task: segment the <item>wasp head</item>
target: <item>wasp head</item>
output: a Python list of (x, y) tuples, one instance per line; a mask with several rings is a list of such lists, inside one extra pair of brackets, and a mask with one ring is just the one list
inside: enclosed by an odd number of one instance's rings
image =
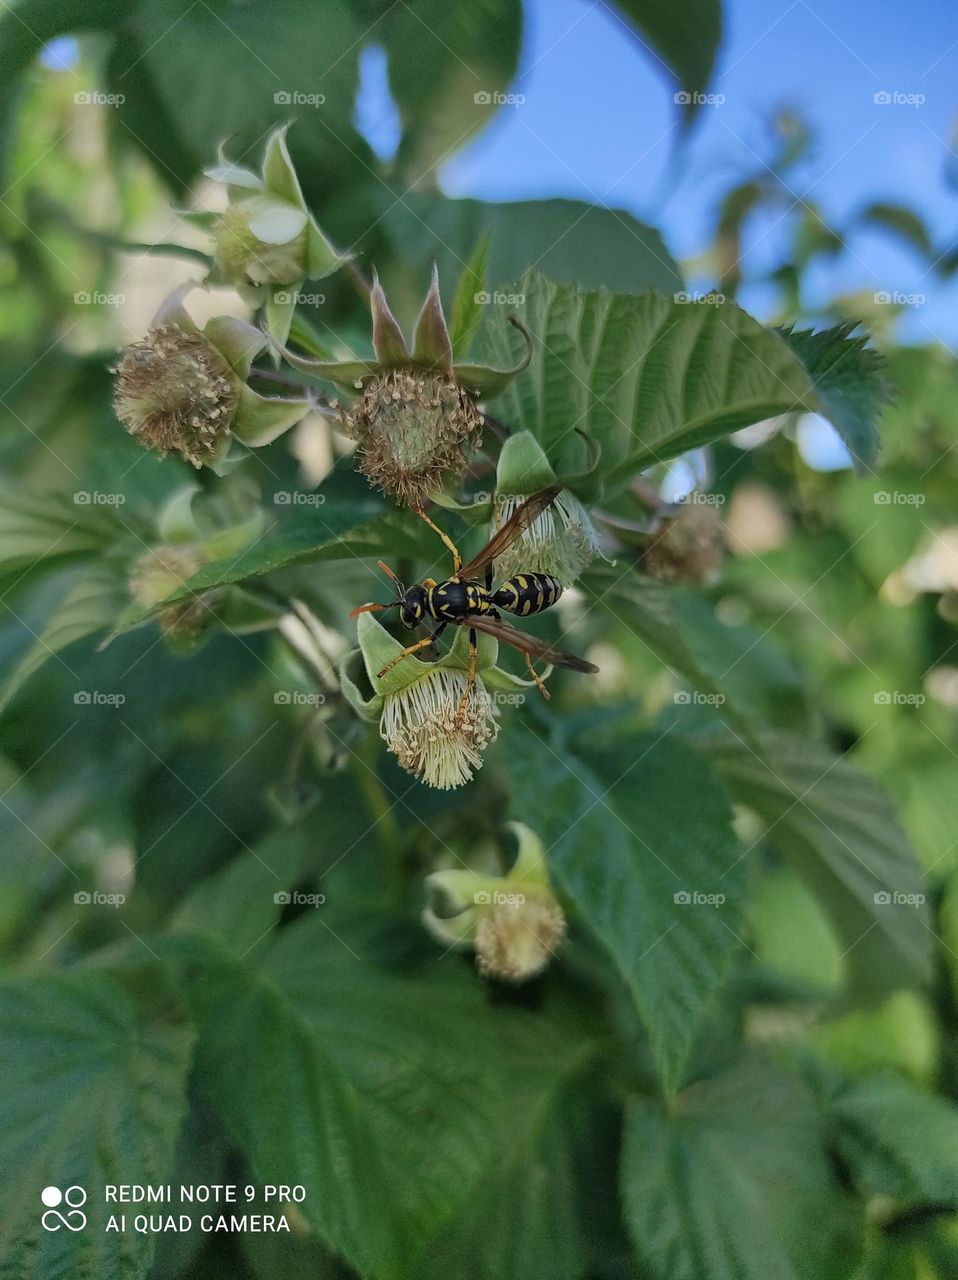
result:
[(409, 628), (414, 628), (423, 620), (426, 610), (426, 589), (422, 586), (418, 585), (410, 588), (403, 595), (400, 604), (400, 616), (404, 625)]

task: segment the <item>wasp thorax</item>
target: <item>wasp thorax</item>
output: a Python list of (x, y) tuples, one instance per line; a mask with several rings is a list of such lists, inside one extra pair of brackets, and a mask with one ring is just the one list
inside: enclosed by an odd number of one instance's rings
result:
[(214, 259), (223, 282), (238, 285), (288, 284), (302, 279), (306, 272), (307, 252), (307, 232), (305, 227), (283, 244), (269, 243), (259, 239), (250, 228), (251, 212), (241, 204), (231, 206), (224, 212), (217, 225), (215, 234)]
[(683, 581), (707, 584), (717, 579), (723, 558), (722, 520), (714, 507), (703, 505), (688, 505), (676, 515), (665, 518), (642, 552), (640, 565), (649, 575), (664, 581)]
[(483, 909), (476, 931), (475, 942), (476, 964), (482, 973), (514, 982), (521, 982), (537, 975), (546, 967), (565, 933), (565, 918), (554, 897), (501, 894), (503, 900)]
[(164, 454), (174, 450), (198, 468), (213, 458), (228, 431), (238, 403), (237, 380), (222, 354), (200, 333), (187, 331), (174, 324), (162, 324), (150, 330), (144, 339), (125, 348), (118, 363), (114, 402), (115, 412), (128, 431), (146, 446)]
[(359, 443), (362, 455), (360, 468), (370, 481), (405, 504), (417, 504), (441, 484), (445, 472), (459, 472), (466, 463), (468, 450), (478, 441), (482, 418), (471, 398), (450, 373), (397, 367), (369, 379), (363, 393), (348, 415), (347, 427)]

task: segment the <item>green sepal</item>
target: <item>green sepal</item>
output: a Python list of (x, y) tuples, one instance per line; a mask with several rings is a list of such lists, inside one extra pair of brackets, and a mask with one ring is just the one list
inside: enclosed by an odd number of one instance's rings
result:
[[(272, 340), (281, 347), (287, 342), (297, 302), (297, 297), (302, 281), (285, 286), (271, 286), (268, 291), (265, 304), (264, 319), (264, 329)], [(271, 347), (271, 355), (274, 363), (278, 364), (281, 358), (280, 351), (275, 345)]]
[(558, 479), (543, 449), (530, 431), (522, 431), (509, 437), (502, 447), (497, 466), (497, 492), (506, 496), (520, 496), (530, 495), (557, 483)]
[(449, 370), (452, 365), (452, 346), (439, 291), (437, 264), (433, 261), (431, 284), (416, 322), (413, 343), (413, 361), (430, 368)]
[(238, 408), (231, 429), (234, 436), (245, 445), (256, 448), (269, 444), (299, 422), (312, 409), (312, 403), (308, 398), (298, 399), (262, 396), (245, 384), (240, 388)]
[(236, 375), (244, 380), (248, 377), (253, 360), (267, 344), (267, 339), (260, 330), (244, 321), (230, 316), (222, 316), (211, 319), (202, 332), (208, 340), (225, 358)]

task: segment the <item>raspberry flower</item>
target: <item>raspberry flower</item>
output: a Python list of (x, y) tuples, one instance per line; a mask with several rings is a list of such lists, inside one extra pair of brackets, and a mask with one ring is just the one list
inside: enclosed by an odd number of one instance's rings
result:
[[(564, 488), (554, 501), (529, 527), (496, 563), (497, 574), (504, 579), (520, 573), (539, 572), (554, 576), (566, 587), (571, 586), (600, 551), (598, 537), (585, 506), (570, 490)], [(530, 432), (520, 432), (510, 437), (504, 444), (498, 461), (496, 527), (502, 526), (531, 494), (557, 483), (558, 479), (541, 447)]]
[(263, 333), (247, 323), (230, 317), (212, 318), (201, 331), (183, 308), (183, 298), (192, 286), (192, 281), (172, 294), (161, 307), (144, 338), (124, 349), (115, 368), (114, 411), (127, 430), (145, 446), (163, 455), (175, 451), (197, 468), (207, 465), (217, 468), (225, 461), (232, 437), (251, 448), (267, 444), (299, 421), (311, 408), (310, 398), (291, 399), (261, 396), (246, 385), (253, 359), (269, 342)]
[(713, 584), (719, 576), (723, 559), (723, 528), (721, 518), (714, 507), (702, 504), (685, 504), (674, 514), (666, 515), (652, 534), (640, 557), (641, 568), (652, 577), (667, 582), (690, 582), (705, 585)]
[(551, 889), (542, 842), (536, 834), (521, 822), (508, 824), (517, 836), (519, 849), (515, 864), (506, 876), (494, 876), (467, 869), (449, 869), (433, 873), (425, 879), (431, 902), (423, 912), (423, 922), (434, 936), (448, 946), (473, 947), (480, 973), (514, 983), (521, 983), (544, 971), (565, 933), (565, 917)]
[(229, 206), (214, 226), (214, 266), (209, 283), (235, 285), (251, 306), (265, 305), (265, 327), (279, 344), (287, 340), (299, 290), (306, 279), (323, 279), (342, 267), (350, 257), (337, 251), (321, 230), (307, 207), (286, 143), (287, 125), (274, 131), (267, 140), (261, 175), (227, 160), (220, 145), (218, 165), (205, 170), (206, 176), (227, 186)]
[(444, 475), (461, 471), (479, 438), (483, 420), (475, 401), (498, 395), (531, 359), (531, 339), (516, 319), (511, 320), (525, 338), (527, 349), (522, 361), (512, 369), (454, 363), (451, 343), (440, 297), (437, 271), (434, 265), (431, 284), (417, 320), (410, 351), (376, 276), (370, 295), (374, 359), (337, 362), (312, 360), (284, 350), (285, 358), (300, 371), (330, 380), (361, 395), (345, 416), (345, 429), (358, 441), (361, 455), (360, 468), (371, 482), (402, 504), (417, 506), (442, 483)]
[[(498, 645), (491, 638), (480, 635), (478, 673), (463, 711), (460, 703), (467, 689), (468, 637), (465, 629), (459, 628), (450, 651), (436, 662), (424, 662), (410, 655), (380, 678), (378, 674), (404, 649), (369, 613), (358, 617), (359, 650), (345, 656), (340, 674), (344, 695), (361, 717), (367, 720), (379, 719), (380, 734), (402, 767), (428, 785), (445, 791), (468, 783), (482, 764), (485, 749), (499, 734), (499, 715), (496, 693), (512, 693), (528, 684), (495, 666)], [(373, 691), (372, 699), (364, 699), (355, 680), (360, 655)]]

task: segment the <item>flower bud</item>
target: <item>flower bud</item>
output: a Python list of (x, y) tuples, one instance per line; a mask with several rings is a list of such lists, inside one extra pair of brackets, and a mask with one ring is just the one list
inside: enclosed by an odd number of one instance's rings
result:
[[(199, 546), (188, 544), (153, 547), (132, 564), (128, 580), (130, 594), (137, 603), (147, 608), (151, 608), (184, 586), (208, 558)], [(168, 642), (177, 652), (191, 652), (204, 637), (215, 619), (215, 607), (223, 593), (210, 591), (173, 604), (157, 614), (157, 620)]]
[(261, 226), (262, 208), (252, 200), (230, 206), (219, 220), (215, 234), (214, 258), (222, 283), (237, 285), (287, 284), (304, 280), (306, 273), (307, 236), (305, 217), (299, 230), (287, 241), (278, 243), (262, 240), (254, 233), (251, 224)]
[(709, 584), (717, 579), (723, 559), (722, 521), (714, 507), (702, 505), (688, 505), (674, 515), (665, 517), (641, 553), (640, 562), (642, 569), (651, 576), (666, 582), (689, 582)]
[(565, 917), (551, 889), (542, 841), (530, 828), (520, 823), (509, 823), (518, 838), (519, 852), (515, 863), (507, 876), (492, 876), (469, 870), (453, 869), (431, 873), (426, 882), (432, 901), (423, 914), (424, 925), (445, 945), (474, 947), (479, 972), (517, 984), (542, 973), (565, 934)]

